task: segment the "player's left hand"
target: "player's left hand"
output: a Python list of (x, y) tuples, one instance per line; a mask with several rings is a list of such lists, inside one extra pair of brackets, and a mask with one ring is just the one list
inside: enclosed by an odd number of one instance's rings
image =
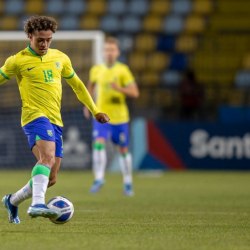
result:
[(107, 123), (110, 119), (108, 115), (104, 113), (97, 113), (95, 116), (95, 118), (98, 122), (103, 123)]

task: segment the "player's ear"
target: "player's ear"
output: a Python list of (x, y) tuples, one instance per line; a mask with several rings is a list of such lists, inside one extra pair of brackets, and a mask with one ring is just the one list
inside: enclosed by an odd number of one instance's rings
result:
[(28, 39), (31, 39), (32, 38), (32, 34), (30, 33), (28, 33)]

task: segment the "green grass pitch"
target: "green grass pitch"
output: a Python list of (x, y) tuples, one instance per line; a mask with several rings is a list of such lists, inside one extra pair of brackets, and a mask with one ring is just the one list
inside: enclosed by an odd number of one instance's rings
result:
[[(9, 224), (7, 220), (7, 214), (2, 205), (0, 209), (0, 249), (29, 250), (67, 250), (71, 249), (106, 250), (133, 249), (144, 250), (148, 249), (191, 250), (237, 250), (250, 249), (250, 172), (168, 172), (162, 175), (134, 174), (136, 196), (132, 197), (124, 197), (122, 193), (121, 178), (118, 174), (108, 174), (105, 185), (99, 194), (91, 195), (88, 191), (92, 181), (92, 176), (90, 172), (70, 171), (61, 171), (58, 177), (58, 184), (47, 191), (47, 200), (57, 195), (63, 195), (67, 197), (74, 203), (75, 213), (71, 221), (63, 225), (56, 225), (43, 218), (31, 219), (25, 214), (30, 202), (23, 203), (20, 207), (20, 216), (22, 223), (18, 225)], [(29, 171), (0, 171), (0, 193), (1, 197), (5, 194), (14, 191), (29, 179)]]

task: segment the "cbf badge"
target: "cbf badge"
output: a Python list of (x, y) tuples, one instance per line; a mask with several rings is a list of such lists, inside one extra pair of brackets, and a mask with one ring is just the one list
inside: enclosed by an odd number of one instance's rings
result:
[(51, 137), (53, 136), (53, 131), (51, 130), (47, 130), (47, 134)]
[(56, 68), (59, 69), (60, 67), (60, 62), (56, 62), (55, 65), (56, 63)]

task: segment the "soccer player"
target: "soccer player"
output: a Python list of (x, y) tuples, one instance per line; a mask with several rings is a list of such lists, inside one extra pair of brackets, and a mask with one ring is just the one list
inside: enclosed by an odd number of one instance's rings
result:
[(16, 54), (8, 58), (5, 63), (0, 69), (0, 83), (2, 84), (15, 75), (19, 89), (22, 101), (22, 107), (21, 124), (24, 132), (27, 137), (30, 147), (37, 160), (36, 164), (33, 168), (29, 182), (22, 188), (15, 193), (6, 195), (3, 197), (2, 201), (7, 210), (10, 223), (19, 224), (20, 220), (18, 216), (18, 205), (25, 200), (32, 197), (32, 202), (27, 212), (32, 217), (36, 217), (40, 216), (50, 218), (58, 215), (56, 212), (45, 205), (45, 196), (47, 188), (55, 184), (63, 153), (62, 130), (63, 124), (60, 111), (61, 107), (62, 87), (61, 80), (62, 76), (72, 88), (79, 100), (86, 105), (97, 121), (101, 123), (107, 122), (110, 118), (105, 114), (100, 112), (94, 103), (83, 83), (75, 73), (68, 56), (58, 50), (49, 48), (51, 44), (53, 35), (57, 29), (57, 23), (53, 18), (44, 16), (32, 16), (25, 23), (24, 30), (29, 40), (28, 47)]
[[(132, 177), (132, 160), (131, 155), (128, 149), (129, 141), (129, 114), (126, 102), (126, 97), (138, 98), (139, 92), (137, 85), (133, 76), (127, 65), (117, 61), (120, 54), (118, 39), (112, 37), (108, 37), (105, 42), (104, 47), (104, 63), (102, 64), (93, 66), (90, 71), (90, 77), (88, 87), (90, 93), (96, 100), (97, 107), (108, 113), (110, 117), (110, 122), (105, 124), (98, 124), (95, 120), (93, 123), (93, 162), (94, 182), (90, 190), (92, 193), (98, 192), (104, 183), (104, 176), (107, 159), (105, 148), (106, 140), (111, 139), (114, 144), (118, 146), (119, 152), (119, 161), (123, 176), (124, 194), (129, 196), (133, 196)], [(88, 109), (84, 108), (85, 117), (89, 118), (89, 113)]]

